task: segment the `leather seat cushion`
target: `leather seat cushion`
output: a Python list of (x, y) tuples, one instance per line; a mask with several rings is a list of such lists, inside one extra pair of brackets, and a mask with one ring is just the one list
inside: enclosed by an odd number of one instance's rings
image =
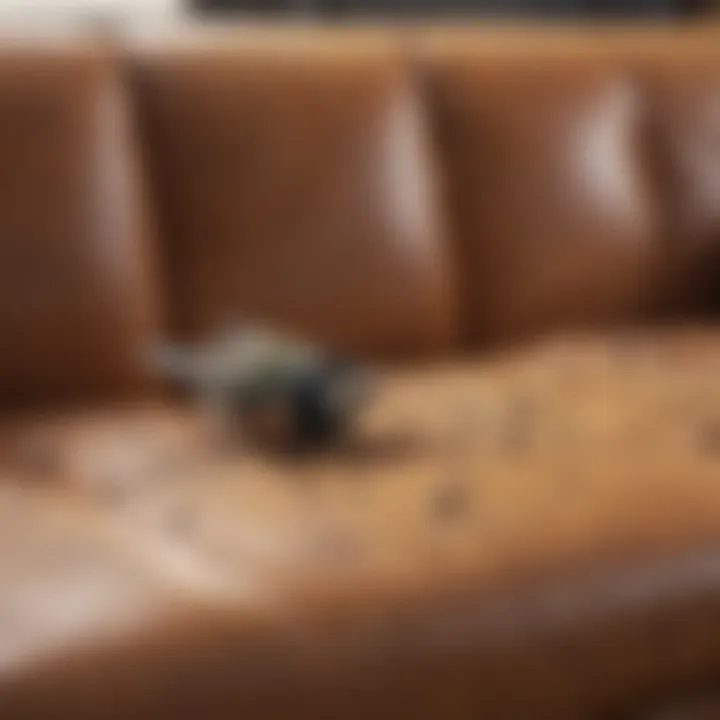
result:
[(388, 373), (354, 445), (343, 452), (299, 463), (218, 453), (194, 410), (152, 406), (8, 420), (2, 430), (4, 537), (0, 566), (0, 618), (5, 618), (2, 633), (0, 708), (15, 718), (52, 707), (74, 717), (95, 717), (99, 711), (153, 718), (161, 707), (180, 717), (221, 717), (237, 706), (260, 717), (353, 717), (404, 711), (415, 717), (566, 717), (630, 707), (661, 685), (675, 693), (718, 672), (720, 642), (712, 629), (720, 619), (720, 580), (717, 567), (720, 449), (719, 336), (699, 330), (591, 339), (561, 337), (495, 358)]

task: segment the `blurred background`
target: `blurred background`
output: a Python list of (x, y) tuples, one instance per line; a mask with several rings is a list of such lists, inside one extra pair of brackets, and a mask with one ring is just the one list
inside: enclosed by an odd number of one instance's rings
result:
[(42, 14), (46, 19), (49, 14), (87, 15), (91, 17), (133, 14), (161, 14), (182, 15), (191, 14), (214, 17), (230, 14), (236, 14), (279, 18), (300, 16), (321, 19), (391, 16), (405, 18), (462, 15), (541, 19), (582, 19), (587, 18), (610, 19), (657, 19), (680, 20), (720, 10), (720, 0), (0, 0), (0, 16), (16, 14)]
[(491, 14), (495, 16), (569, 17), (574, 18), (587, 16), (602, 17), (632, 16), (639, 17), (656, 16), (677, 17), (698, 13), (720, 3), (707, 0), (195, 0), (194, 7), (201, 12), (215, 13), (241, 10), (280, 15), (285, 13), (304, 12), (323, 16), (382, 15), (386, 13), (394, 15), (433, 15), (453, 13)]

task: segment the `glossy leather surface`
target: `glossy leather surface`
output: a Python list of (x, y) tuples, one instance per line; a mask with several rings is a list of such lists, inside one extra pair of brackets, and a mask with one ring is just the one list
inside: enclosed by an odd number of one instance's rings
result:
[(167, 238), (166, 253), (174, 330), (180, 337), (199, 339), (249, 317), (289, 328), (338, 348), (375, 356), (410, 356), (445, 351), (454, 340), (453, 278), (446, 255), (423, 114), (396, 47), (383, 37), (343, 42), (321, 32), (314, 40), (283, 32), (268, 35), (266, 42), (240, 34), (222, 42), (138, 42), (133, 74), (151, 173)]
[(0, 397), (29, 400), (113, 394), (134, 389), (146, 376), (141, 359), (143, 349), (156, 330), (157, 308), (151, 262), (151, 239), (147, 233), (138, 186), (136, 148), (128, 124), (127, 106), (115, 56), (95, 43), (39, 43), (5, 44), (0, 52), (0, 328)]
[[(718, 540), (720, 456), (720, 340), (716, 328), (551, 338), (538, 345), (475, 356), (466, 348), (546, 332), (553, 328), (638, 321), (646, 314), (708, 307), (716, 290), (716, 43), (711, 31), (647, 30), (269, 29), (200, 31), (190, 25), (182, 30), (137, 32), (121, 40), (120, 55), (103, 48), (3, 51), (0, 75), (0, 230), (0, 335), (13, 340), (0, 353), (0, 718), (186, 717), (331, 718), (520, 718), (637, 717), (639, 712), (701, 712), (694, 690), (709, 698), (720, 669)], [(292, 464), (272, 458), (229, 456), (212, 441), (197, 409), (169, 402), (93, 403), (72, 412), (55, 399), (134, 385), (143, 376), (138, 363), (167, 302), (172, 335), (196, 338), (247, 312), (365, 355), (409, 360), (386, 374), (357, 444), (335, 454)], [(145, 179), (157, 222), (160, 266), (141, 211)], [(133, 148), (133, 124), (141, 128), (140, 158)], [(9, 410), (9, 394), (34, 404)]]
[(718, 232), (713, 199), (717, 169), (715, 126), (718, 56), (717, 26), (681, 30), (658, 27), (597, 29), (435, 28), (408, 34), (409, 51), (425, 88), (444, 180), (447, 211), (459, 263), (464, 335), (473, 344), (541, 333), (553, 327), (573, 327), (632, 321), (649, 317), (717, 311)]
[(640, 89), (619, 63), (571, 45), (567, 51), (552, 46), (507, 52), (492, 45), (429, 42), (418, 51), (428, 91), (446, 183), (449, 210), (462, 273), (464, 329), (469, 341), (479, 344), (534, 334), (554, 327), (592, 325), (635, 319), (652, 309), (661, 251), (659, 218), (642, 151), (643, 107)]
[(720, 85), (720, 50), (715, 46), (710, 52), (702, 45), (679, 56), (670, 55), (652, 62), (646, 58), (638, 61), (639, 74), (647, 89), (647, 96), (652, 114), (651, 130), (656, 151), (659, 189), (663, 194), (663, 209), (666, 225), (666, 243), (672, 258), (671, 288), (675, 291), (675, 302), (680, 306), (717, 312), (720, 307), (720, 293), (717, 286), (717, 274), (720, 267), (720, 215), (718, 211), (720, 179), (720, 132), (718, 128)]
[(717, 560), (720, 442), (717, 436), (717, 335), (691, 332), (656, 338), (561, 339), (490, 360), (388, 373), (356, 443), (344, 453), (290, 465), (268, 458), (223, 455), (211, 444), (193, 411), (150, 406), (18, 420), (3, 428), (5, 534), (2, 558), (3, 657), (4, 679), (0, 707), (11, 718), (58, 707), (68, 717), (95, 717), (102, 708), (117, 717), (194, 716), (225, 717), (236, 707), (263, 717), (363, 717), (405, 712), (415, 717), (582, 717), (632, 706), (652, 691), (677, 692), (712, 675), (720, 658), (716, 626), (720, 593)]

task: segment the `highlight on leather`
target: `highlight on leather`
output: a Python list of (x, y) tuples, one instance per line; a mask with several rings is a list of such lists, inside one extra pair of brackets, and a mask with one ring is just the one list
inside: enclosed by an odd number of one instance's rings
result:
[(135, 141), (116, 55), (92, 42), (79, 40), (77, 44), (32, 43), (0, 46), (0, 184), (0, 307), (0, 396), (26, 401), (34, 399), (119, 396), (145, 387), (146, 376), (139, 356), (156, 331), (159, 312), (153, 263), (153, 243), (143, 203)]
[(386, 41), (340, 45), (332, 42), (257, 44), (239, 37), (234, 44), (195, 46), (190, 40), (157, 48), (141, 43), (132, 58), (132, 75), (149, 168), (165, 235), (163, 246), (169, 279), (172, 330), (181, 339), (199, 339), (226, 325), (233, 317), (250, 315), (278, 327), (296, 329), (320, 344), (374, 358), (446, 352), (455, 342), (454, 278), (435, 184), (434, 163), (422, 106), (398, 48)]
[[(715, 716), (720, 655), (720, 387), (718, 317), (691, 314), (717, 300), (719, 29), (633, 28), (202, 28), (190, 25), (117, 34), (112, 43), (0, 46), (0, 681), (0, 717), (146, 720), (245, 717), (261, 720), (549, 718)], [(362, 410), (353, 442), (304, 454), (227, 452), (215, 444), (202, 401), (149, 388), (123, 393), (149, 371), (153, 348), (172, 348), (171, 373), (192, 378), (199, 365), (174, 351), (240, 318), (266, 321), (326, 346), (382, 359), (374, 401)], [(275, 405), (263, 419), (275, 430), (288, 418)], [(667, 327), (641, 325), (640, 320), (662, 309)]]

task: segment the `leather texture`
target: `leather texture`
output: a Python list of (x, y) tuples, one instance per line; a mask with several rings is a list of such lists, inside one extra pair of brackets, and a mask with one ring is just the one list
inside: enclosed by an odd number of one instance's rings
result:
[(589, 52), (583, 46), (557, 44), (501, 47), (467, 42), (429, 39), (417, 45), (418, 64), (425, 78), (446, 182), (448, 205), (460, 262), (465, 335), (474, 345), (524, 337), (558, 327), (594, 325), (633, 320), (652, 311), (661, 263), (660, 223), (653, 188), (648, 179), (641, 141), (645, 108), (637, 84), (621, 63), (610, 61), (603, 52)]
[(675, 292), (672, 300), (679, 309), (717, 312), (720, 307), (720, 292), (717, 285), (718, 270), (720, 266), (720, 214), (718, 210), (720, 170), (720, 132), (718, 128), (718, 93), (720, 89), (720, 51), (715, 43), (710, 49), (702, 42), (682, 53), (674, 53), (654, 59), (642, 58), (638, 60), (638, 72), (647, 90), (648, 101), (652, 111), (651, 131), (657, 157), (659, 189), (662, 193), (668, 250), (672, 257), (669, 287)]
[(18, 419), (2, 428), (4, 544), (0, 564), (4, 680), (0, 694), (0, 714), (9, 717), (97, 717), (102, 709), (113, 717), (227, 717), (238, 707), (255, 717), (360, 717), (402, 714), (422, 718), (602, 717), (634, 707), (655, 692), (670, 696), (711, 678), (720, 660), (717, 551), (720, 382), (717, 377), (718, 333), (697, 330), (638, 338), (632, 334), (593, 338), (564, 338), (486, 360), (388, 372), (356, 442), (344, 452), (298, 464), (218, 453), (195, 411), (153, 406)]
[[(717, 309), (719, 28), (698, 29), (202, 28), (189, 26), (127, 32), (109, 47), (87, 41), (49, 48), (35, 40), (0, 49), (0, 651), (0, 717), (14, 718), (288, 718), (633, 718), (711, 712), (720, 667), (718, 542), (720, 450), (720, 336), (714, 323), (696, 327), (686, 319), (666, 331), (599, 331), (596, 326)], [(201, 338), (248, 314), (373, 359), (408, 359), (387, 369), (355, 445), (302, 462), (230, 455), (215, 444), (199, 409), (143, 392), (134, 403), (99, 401), (146, 383), (142, 354), (156, 337)], [(95, 398), (75, 411), (58, 400)], [(524, 342), (486, 352), (496, 342)]]
[(157, 330), (158, 312), (151, 258), (151, 242), (141, 206), (137, 160), (118, 65), (112, 53), (90, 42), (71, 44), (38, 41), (34, 43), (5, 44), (0, 52), (0, 305), (0, 397), (49, 401), (53, 397), (104, 396), (132, 391), (148, 379), (140, 355)]
[(147, 151), (167, 238), (166, 257), (170, 285), (173, 331), (183, 339), (203, 339), (248, 318), (294, 329), (336, 348), (373, 357), (413, 356), (447, 351), (454, 341), (454, 287), (436, 197), (425, 128), (418, 101), (395, 46), (381, 37), (343, 43), (322, 32), (313, 42), (281, 32), (264, 43), (240, 34), (221, 41), (138, 42), (133, 71)]

